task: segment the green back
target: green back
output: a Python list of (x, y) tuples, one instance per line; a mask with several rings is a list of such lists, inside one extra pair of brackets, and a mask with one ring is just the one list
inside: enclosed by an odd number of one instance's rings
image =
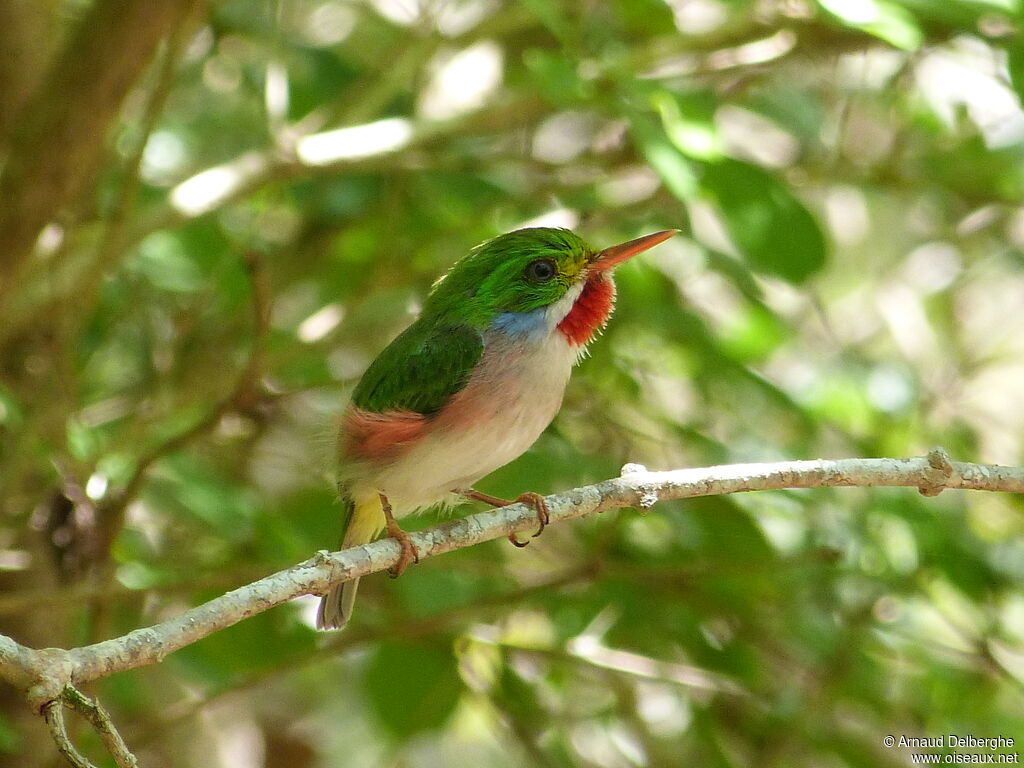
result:
[(483, 352), (483, 338), (481, 332), (465, 325), (434, 324), (428, 317), (422, 317), (402, 333), (377, 357), (364, 374), (352, 395), (355, 406), (374, 412), (401, 410), (431, 415), (441, 409), (451, 396), (463, 388)]
[[(433, 287), (419, 318), (384, 350), (367, 369), (353, 394), (354, 405), (369, 411), (407, 410), (428, 415), (436, 413), (465, 385), (484, 351), (484, 332), (499, 314), (531, 312), (553, 303), (566, 294), (594, 252), (570, 230), (550, 228), (530, 228), (507, 233), (480, 244), (455, 264)], [(557, 266), (557, 277), (545, 283), (531, 282), (526, 275), (527, 265), (540, 258), (551, 259)]]

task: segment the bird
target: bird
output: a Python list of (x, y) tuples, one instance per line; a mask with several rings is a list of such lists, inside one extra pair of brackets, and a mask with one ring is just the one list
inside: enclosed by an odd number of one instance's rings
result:
[[(370, 543), (385, 530), (402, 545), (401, 557), (390, 573), (397, 577), (419, 554), (396, 519), (437, 504), (476, 500), (498, 507), (522, 501), (536, 509), (540, 534), (549, 517), (542, 495), (529, 491), (510, 501), (476, 491), (472, 484), (527, 451), (558, 413), (571, 371), (614, 311), (615, 291), (612, 272), (617, 265), (679, 233), (676, 229), (663, 230), (597, 251), (569, 229), (533, 226), (512, 231), (483, 242), (458, 261), (432, 286), (418, 317), (379, 354), (363, 373), (339, 422), (337, 482), (343, 517), (342, 549)], [(319, 629), (340, 629), (350, 621), (359, 579), (337, 583), (320, 601), (316, 622)], [(513, 535), (508, 538), (518, 546), (526, 545)]]

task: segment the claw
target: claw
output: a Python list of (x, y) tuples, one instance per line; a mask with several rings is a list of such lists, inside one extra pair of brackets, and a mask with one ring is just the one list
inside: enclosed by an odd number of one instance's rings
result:
[[(468, 498), (486, 503), (496, 507), (502, 507), (517, 503), (525, 503), (535, 509), (539, 526), (538, 530), (530, 538), (535, 538), (541, 534), (550, 521), (550, 514), (549, 509), (543, 496), (534, 492), (525, 492), (513, 500), (502, 499), (471, 489), (459, 489), (455, 492)], [(508, 540), (515, 546), (521, 548), (528, 545), (530, 541), (520, 541), (514, 533), (508, 535)]]
[(400, 527), (393, 516), (390, 504), (386, 497), (381, 493), (380, 497), (387, 524), (387, 529), (389, 537), (396, 539), (401, 547), (401, 554), (398, 561), (388, 571), (390, 578), (397, 578), (403, 573), (411, 562), (419, 563), (418, 551), (413, 543), (409, 534)]
[(398, 562), (388, 570), (390, 578), (398, 578), (406, 569), (410, 563), (419, 563), (418, 553), (408, 533), (401, 528), (396, 524), (393, 526), (389, 524), (388, 529), (389, 536), (396, 539), (400, 544), (402, 551)]
[(515, 501), (525, 503), (533, 507), (536, 510), (539, 528), (531, 537), (535, 538), (541, 535), (550, 520), (550, 513), (544, 497), (537, 493), (531, 492), (527, 492), (520, 495)]

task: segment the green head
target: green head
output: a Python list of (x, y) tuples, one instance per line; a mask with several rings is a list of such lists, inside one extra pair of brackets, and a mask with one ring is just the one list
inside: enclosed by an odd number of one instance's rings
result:
[(578, 292), (586, 280), (605, 275), (611, 267), (675, 234), (677, 230), (661, 232), (600, 251), (592, 248), (568, 229), (538, 227), (517, 230), (491, 239), (474, 248), (469, 255), (458, 261), (434, 286), (423, 311), (457, 315), (459, 319), (479, 328), (487, 327), (498, 315), (528, 313), (555, 304), (571, 292)]

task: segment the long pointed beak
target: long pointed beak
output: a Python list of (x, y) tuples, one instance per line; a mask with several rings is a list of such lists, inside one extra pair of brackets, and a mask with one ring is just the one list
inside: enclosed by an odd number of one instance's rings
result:
[(661, 243), (680, 232), (678, 229), (670, 229), (646, 235), (605, 249), (595, 254), (589, 265), (591, 271), (603, 272), (610, 269), (628, 259)]

